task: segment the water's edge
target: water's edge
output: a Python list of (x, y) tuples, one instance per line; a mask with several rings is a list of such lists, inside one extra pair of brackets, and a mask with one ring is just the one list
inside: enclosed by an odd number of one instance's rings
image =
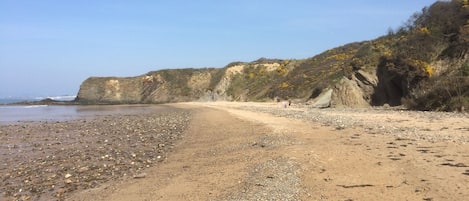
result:
[(149, 112), (152, 107), (158, 107), (155, 105), (0, 105), (0, 124), (12, 124), (26, 122), (53, 121), (64, 121), (85, 118), (100, 115), (125, 114), (135, 114)]

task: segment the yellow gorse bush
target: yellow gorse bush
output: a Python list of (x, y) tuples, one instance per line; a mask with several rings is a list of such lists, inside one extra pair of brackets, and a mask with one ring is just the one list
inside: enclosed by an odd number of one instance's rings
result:
[(424, 61), (415, 59), (409, 59), (408, 61), (410, 64), (420, 68), (421, 69), (425, 72), (426, 72), (429, 77), (432, 77), (434, 74), (434, 70), (432, 66), (428, 63)]
[(279, 88), (284, 89), (288, 88), (289, 86), (290, 85), (286, 82), (284, 82), (280, 84)]
[(429, 35), (430, 34), (430, 30), (426, 27), (422, 27), (418, 29), (417, 28), (418, 33), (426, 35)]

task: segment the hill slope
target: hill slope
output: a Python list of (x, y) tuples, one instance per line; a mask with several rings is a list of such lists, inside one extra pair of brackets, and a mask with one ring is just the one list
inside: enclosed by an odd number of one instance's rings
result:
[(405, 104), (408, 108), (424, 110), (463, 110), (469, 106), (469, 63), (468, 59), (469, 39), (469, 6), (467, 1), (454, 0), (446, 2), (438, 2), (413, 15), (406, 24), (396, 30), (390, 30), (387, 35), (374, 40), (348, 44), (322, 53), (311, 58), (298, 60), (261, 59), (251, 62), (234, 62), (222, 68), (188, 69), (179, 69), (155, 71), (141, 76), (126, 78), (109, 77), (105, 78), (92, 77), (84, 81), (78, 94), (77, 101), (83, 103), (157, 103), (201, 100), (206, 101), (226, 100), (231, 101), (260, 101), (271, 100), (277, 97), (295, 99), (299, 101), (313, 100), (326, 91), (333, 90), (331, 101), (332, 106), (360, 107), (388, 105), (395, 106)]

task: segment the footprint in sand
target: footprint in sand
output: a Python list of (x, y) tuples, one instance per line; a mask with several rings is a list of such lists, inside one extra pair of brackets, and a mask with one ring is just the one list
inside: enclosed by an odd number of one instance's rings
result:
[(469, 176), (469, 170), (467, 170), (463, 173), (462, 174)]
[(464, 164), (465, 163), (443, 163), (440, 165), (444, 166), (457, 167), (469, 167), (469, 166)]

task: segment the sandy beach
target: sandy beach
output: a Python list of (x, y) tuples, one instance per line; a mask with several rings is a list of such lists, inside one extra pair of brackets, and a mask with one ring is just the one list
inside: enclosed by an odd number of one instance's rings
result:
[(273, 200), (463, 200), (469, 197), (469, 115), (461, 113), (417, 112), (383, 108), (365, 109), (313, 109), (306, 105), (294, 105), (286, 109), (274, 103), (239, 103), (215, 102), (211, 103), (189, 103), (171, 104), (144, 114), (120, 114), (100, 116), (92, 119), (57, 122), (35, 122), (12, 125), (1, 125), (0, 136), (2, 143), (0, 151), (1, 191), (3, 200)]

